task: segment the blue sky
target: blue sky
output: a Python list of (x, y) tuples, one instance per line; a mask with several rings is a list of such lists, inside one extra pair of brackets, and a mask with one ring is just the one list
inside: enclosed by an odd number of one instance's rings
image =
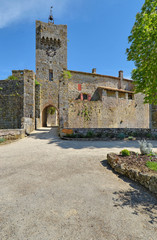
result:
[(144, 0), (100, 0), (96, 1), (92, 0), (52, 0), (54, 1), (46, 0), (1, 0), (0, 9), (0, 79), (4, 79), (11, 74), (11, 69), (19, 70), (26, 69), (35, 70), (35, 20), (39, 20), (47, 22), (50, 6), (54, 5), (53, 13), (55, 20), (55, 24), (68, 24), (68, 69), (80, 71), (91, 72), (92, 68), (96, 68), (98, 73), (106, 75), (117, 76), (119, 70), (124, 70), (124, 77), (129, 78), (132, 70), (134, 66), (133, 62), (128, 62), (125, 51), (128, 46), (128, 37), (135, 21), (136, 13), (140, 11), (143, 4), (144, 4)]

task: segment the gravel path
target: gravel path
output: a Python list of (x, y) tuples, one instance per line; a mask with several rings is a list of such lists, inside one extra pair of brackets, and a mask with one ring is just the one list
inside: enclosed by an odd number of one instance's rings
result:
[[(129, 180), (114, 173), (108, 166), (106, 160), (106, 156), (108, 152), (118, 152), (122, 149), (126, 148), (132, 150), (139, 151), (137, 142), (109, 141), (111, 142), (95, 141), (66, 141), (62, 140), (57, 137), (56, 129), (43, 128), (36, 131), (26, 138), (10, 144), (0, 146), (0, 239), (5, 240), (115, 240), (157, 240), (157, 198), (143, 187)], [(153, 141), (153, 146), (157, 149), (157, 141)]]

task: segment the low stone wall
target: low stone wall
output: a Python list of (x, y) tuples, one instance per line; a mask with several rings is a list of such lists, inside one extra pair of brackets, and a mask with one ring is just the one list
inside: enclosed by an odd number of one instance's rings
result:
[(132, 136), (136, 138), (136, 137), (141, 139), (144, 138), (157, 139), (157, 129), (141, 128), (67, 128), (63, 129), (60, 129), (60, 136), (63, 137), (67, 135), (66, 133), (70, 134), (69, 133), (70, 130), (72, 134), (86, 136), (89, 132), (92, 133), (93, 133), (93, 137), (97, 137), (105, 139), (105, 138), (110, 139), (116, 138), (117, 139), (121, 138), (121, 136), (119, 135), (123, 134), (125, 139), (125, 137), (127, 137)]
[(115, 153), (111, 153), (107, 155), (107, 160), (111, 167), (117, 172), (128, 177), (133, 180), (140, 183), (142, 185), (149, 189), (152, 192), (157, 194), (157, 174), (155, 173), (143, 173), (138, 170), (140, 169), (131, 169), (123, 164), (120, 164), (118, 161), (118, 157)]
[(25, 130), (23, 129), (1, 129), (0, 132), (0, 138), (5, 138), (3, 139), (11, 140), (20, 139), (25, 137)]

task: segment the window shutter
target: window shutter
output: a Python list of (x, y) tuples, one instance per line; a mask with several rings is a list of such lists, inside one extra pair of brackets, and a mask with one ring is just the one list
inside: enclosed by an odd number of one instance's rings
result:
[(81, 84), (78, 84), (78, 91), (81, 91)]
[(92, 100), (91, 99), (91, 95), (89, 93), (88, 95), (88, 101)]

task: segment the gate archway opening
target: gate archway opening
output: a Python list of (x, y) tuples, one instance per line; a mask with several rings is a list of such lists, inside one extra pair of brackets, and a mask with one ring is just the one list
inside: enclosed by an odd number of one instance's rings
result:
[(42, 127), (47, 127), (58, 126), (58, 112), (57, 107), (56, 109), (53, 105), (49, 105), (45, 107), (42, 112)]

